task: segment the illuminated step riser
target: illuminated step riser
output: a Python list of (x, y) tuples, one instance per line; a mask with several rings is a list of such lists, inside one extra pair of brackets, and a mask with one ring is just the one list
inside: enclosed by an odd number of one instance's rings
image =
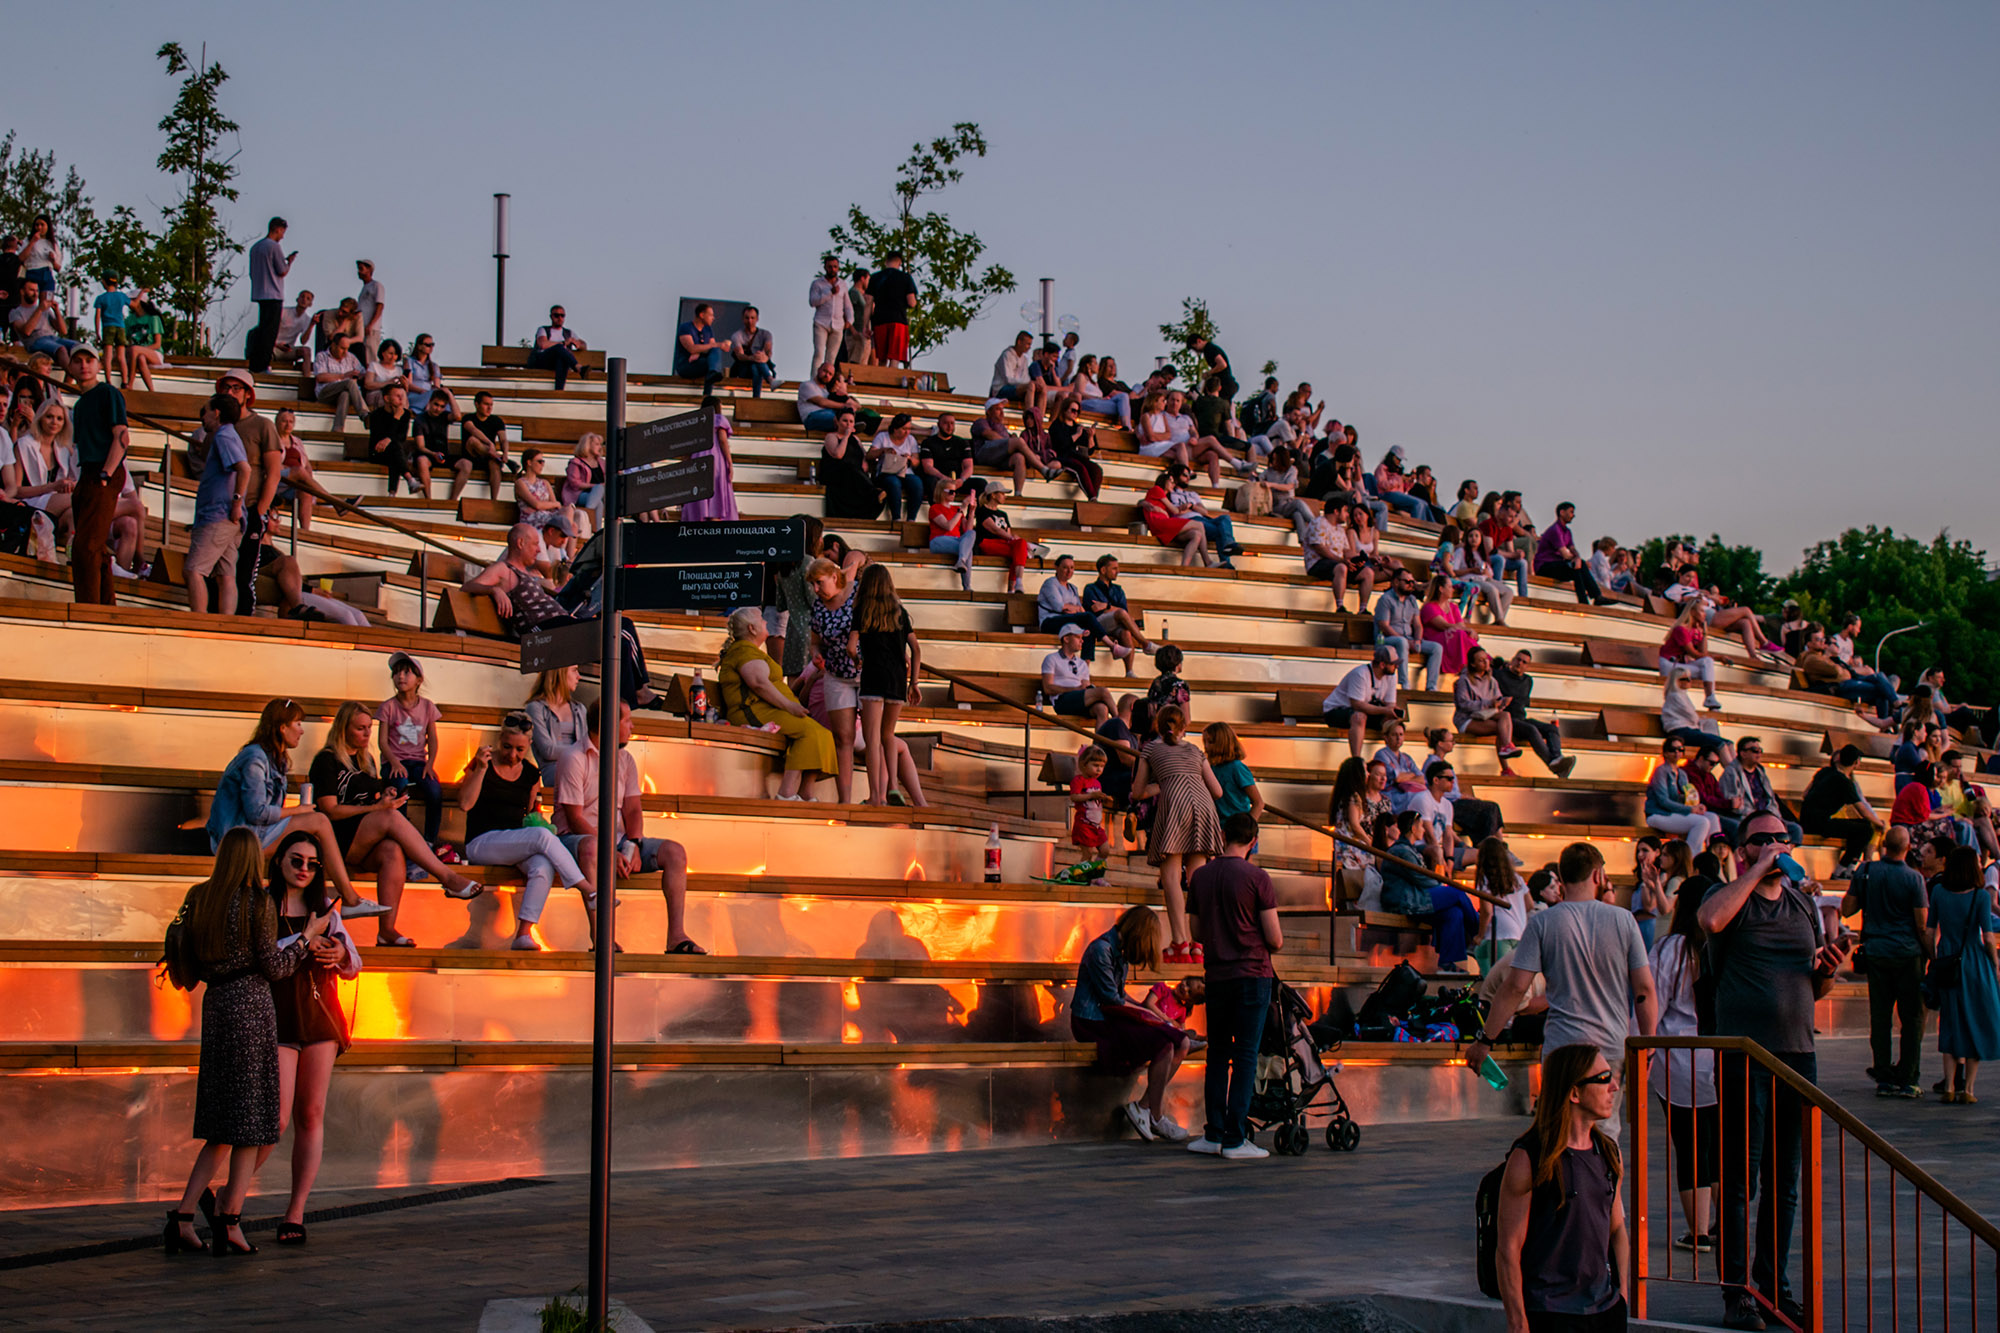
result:
[[(923, 896), (925, 885), (912, 881), (905, 901), (788, 894), (689, 892), (687, 928), (715, 954), (760, 957), (1042, 961), (1071, 961), (1123, 911), (1122, 905), (940, 900)], [(112, 876), (84, 879), (16, 874), (0, 877), (0, 939), (118, 943), (160, 939), (189, 889), (188, 880)], [(427, 947), (505, 949), (514, 931), (518, 886), (495, 887), (467, 902), (445, 898), (434, 884), (412, 884), (405, 889), (397, 927)], [(665, 909), (655, 878), (650, 889), (630, 883), (619, 893), (619, 941), (636, 952), (657, 951), (666, 933)], [(579, 951), (588, 948), (588, 930), (577, 892), (557, 888), (551, 894), (538, 931), (551, 948)], [(374, 924), (356, 920), (351, 933), (365, 947), (375, 942)], [(1324, 885), (1316, 896), (1301, 896), (1286, 905), (1325, 905)]]
[[(1073, 1067), (680, 1069), (627, 1069), (616, 1074), (614, 1169), (628, 1170), (893, 1153), (938, 1152), (1105, 1139), (1120, 1134), (1117, 1107), (1132, 1095), (1133, 1080)], [(320, 1189), (424, 1185), (580, 1172), (588, 1168), (588, 1068), (454, 1069), (449, 1071), (338, 1068), (330, 1088)], [(168, 1197), (186, 1181), (195, 1078), (192, 1073), (0, 1074), (0, 1134), (24, 1150), (0, 1157), (0, 1197), (13, 1204), (114, 1202)], [(1367, 1123), (1428, 1122), (1520, 1114), (1527, 1108), (1527, 1072), (1517, 1066), (1511, 1088), (1497, 1093), (1461, 1067), (1349, 1064), (1339, 1085), (1357, 1119)], [(1168, 1111), (1185, 1124), (1198, 1124), (1203, 1066), (1186, 1064), (1169, 1092)], [(288, 1138), (261, 1179), (261, 1212), (287, 1188)]]

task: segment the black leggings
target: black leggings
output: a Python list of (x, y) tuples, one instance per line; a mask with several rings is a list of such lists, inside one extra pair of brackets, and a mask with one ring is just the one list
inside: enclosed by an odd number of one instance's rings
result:
[(1686, 1191), (1719, 1184), (1721, 1173), (1720, 1140), (1720, 1106), (1714, 1104), (1698, 1107), (1677, 1106), (1663, 1103), (1674, 1160), (1677, 1190)]

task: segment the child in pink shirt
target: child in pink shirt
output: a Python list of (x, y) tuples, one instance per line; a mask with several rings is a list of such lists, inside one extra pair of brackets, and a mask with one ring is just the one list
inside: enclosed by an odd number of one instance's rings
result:
[(437, 724), (441, 715), (436, 705), (421, 694), (423, 675), (421, 665), (407, 653), (397, 652), (389, 658), (389, 668), (396, 693), (377, 709), (383, 778), (399, 793), (408, 790), (424, 803), (424, 838), (445, 864), (458, 864), (457, 853), (439, 842), (443, 792), (435, 770), (439, 747)]

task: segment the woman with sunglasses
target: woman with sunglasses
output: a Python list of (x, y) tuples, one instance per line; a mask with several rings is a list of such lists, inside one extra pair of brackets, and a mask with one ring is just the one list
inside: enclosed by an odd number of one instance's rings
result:
[[(383, 407), (388, 389), (394, 385), (401, 385), (408, 391), (409, 381), (402, 363), (402, 352), (399, 344), (391, 339), (382, 341), (375, 362), (365, 368), (362, 386), (364, 401), (371, 410)], [(417, 410), (413, 397), (409, 405), (412, 412)]]
[(1616, 1143), (1598, 1127), (1615, 1112), (1619, 1080), (1596, 1047), (1577, 1043), (1547, 1053), (1533, 1127), (1514, 1144), (1507, 1157), (1498, 1198), (1497, 1277), (1509, 1333), (1610, 1333), (1627, 1328), (1625, 1297), (1629, 1257), (1619, 1191), (1622, 1163)]
[(1658, 832), (1683, 839), (1691, 845), (1702, 845), (1722, 832), (1721, 819), (1703, 806), (1682, 763), (1687, 747), (1679, 737), (1669, 736), (1662, 741), (1660, 761), (1649, 780), (1644, 803), (1645, 824)]
[(549, 826), (528, 821), (539, 809), (541, 770), (530, 759), (536, 726), (526, 712), (511, 712), (503, 719), (497, 745), (482, 746), (473, 757), (459, 785), (458, 804), (466, 814), (466, 860), (477, 865), (511, 865), (522, 871), (527, 880), (516, 901), (517, 928), (510, 949), (535, 952), (546, 947), (534, 931), (556, 879), (582, 893), (593, 942), (595, 931), (595, 889)]
[(1097, 429), (1080, 423), (1081, 406), (1075, 398), (1064, 400), (1057, 408), (1048, 434), (1058, 467), (1076, 477), (1090, 502), (1098, 500), (1104, 478), (1103, 468), (1093, 459), (1098, 450)]
[(423, 413), (433, 395), (442, 395), (449, 406), (451, 416), (456, 420), (458, 416), (458, 409), (454, 395), (444, 385), (441, 371), (434, 359), (434, 339), (428, 333), (420, 333), (415, 340), (404, 366), (411, 410), (417, 413)]
[[(278, 1245), (302, 1245), (308, 1238), (302, 1221), (323, 1153), (325, 1104), (335, 1061), (349, 1044), (349, 1023), (341, 1008), (337, 981), (354, 979), (362, 969), (361, 958), (338, 913), (336, 902), (328, 892), (317, 842), (311, 834), (295, 831), (282, 839), (270, 863), (269, 890), (278, 912), (277, 945), (282, 950), (301, 938), (313, 918), (328, 917), (324, 933), (307, 943), (307, 956), (289, 978), (273, 983), (279, 1078), (279, 1133), (294, 1121), (291, 1195), (275, 1235)], [(257, 1159), (260, 1169), (275, 1145), (262, 1147)]]

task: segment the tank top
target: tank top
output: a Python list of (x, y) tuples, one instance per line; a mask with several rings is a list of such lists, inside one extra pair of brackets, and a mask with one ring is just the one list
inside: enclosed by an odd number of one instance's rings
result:
[[(1533, 1192), (1521, 1259), (1524, 1304), (1528, 1311), (1584, 1315), (1603, 1313), (1615, 1305), (1620, 1296), (1610, 1245), (1610, 1218), (1617, 1199), (1609, 1163), (1601, 1152), (1595, 1149), (1565, 1149), (1555, 1178)], [(1534, 1160), (1535, 1147), (1529, 1135), (1515, 1142)]]
[(466, 840), (468, 844), (486, 832), (521, 829), (529, 810), (529, 798), (539, 780), (539, 771), (535, 763), (524, 761), (519, 775), (511, 780), (501, 777), (495, 768), (489, 767), (482, 782), (479, 798), (466, 816)]

